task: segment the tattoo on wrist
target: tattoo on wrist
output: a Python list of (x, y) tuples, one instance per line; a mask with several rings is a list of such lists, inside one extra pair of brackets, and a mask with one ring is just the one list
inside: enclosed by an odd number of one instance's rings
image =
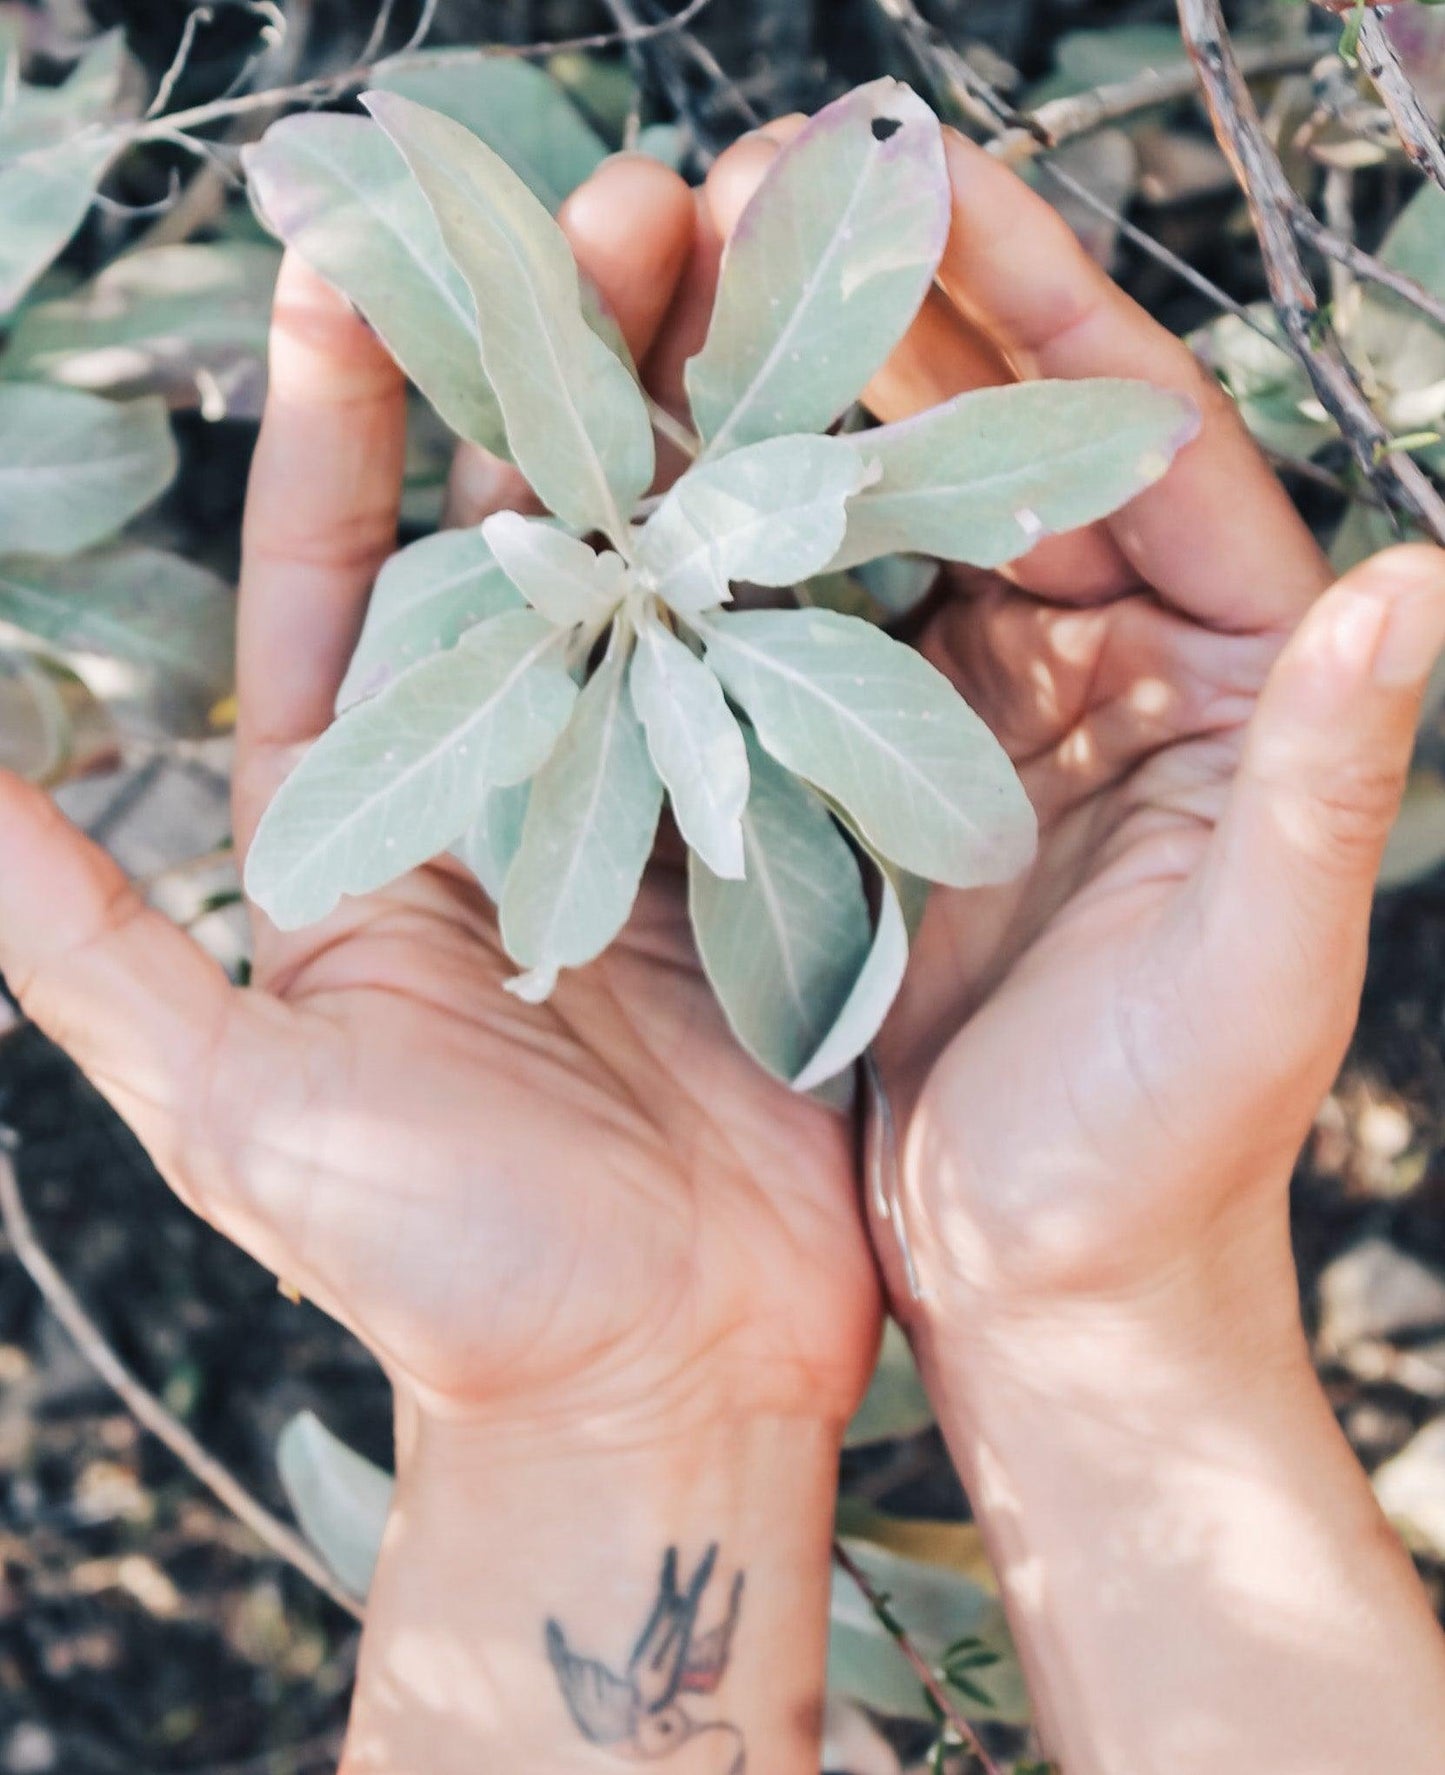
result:
[(690, 1705), (690, 1698), (715, 1696), (725, 1676), (741, 1606), (745, 1575), (740, 1571), (733, 1578), (723, 1611), (705, 1623), (720, 1548), (712, 1544), (686, 1583), (680, 1585), (677, 1547), (668, 1548), (663, 1559), (655, 1603), (621, 1673), (601, 1661), (577, 1655), (556, 1619), (547, 1620), (545, 1634), (547, 1653), (571, 1717), (585, 1740), (631, 1760), (652, 1761), (668, 1758), (684, 1744), (708, 1734), (732, 1741), (732, 1761), (719, 1760), (719, 1775), (746, 1775), (746, 1747), (742, 1730), (727, 1718), (699, 1718)]

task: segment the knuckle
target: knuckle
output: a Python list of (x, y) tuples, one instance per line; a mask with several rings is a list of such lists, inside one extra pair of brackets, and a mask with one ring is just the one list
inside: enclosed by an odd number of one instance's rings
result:
[(1354, 760), (1337, 768), (1315, 788), (1313, 797), (1318, 811), (1326, 860), (1332, 859), (1352, 867), (1372, 858), (1384, 840), (1395, 817), (1403, 787), (1403, 771), (1397, 766)]

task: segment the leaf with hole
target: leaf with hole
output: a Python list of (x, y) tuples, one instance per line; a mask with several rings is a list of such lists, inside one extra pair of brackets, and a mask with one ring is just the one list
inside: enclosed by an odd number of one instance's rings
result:
[(153, 398), (119, 404), (79, 391), (44, 385), (0, 382), (0, 553), (71, 554), (110, 536), (165, 489), (176, 471), (176, 454), (163, 401)]
[(708, 662), (754, 723), (762, 743), (777, 760), (844, 806), (869, 844), (907, 870), (961, 888), (1010, 880), (1031, 862), (1036, 838), (1035, 817), (1013, 767), (992, 734), (941, 674), (918, 654), (860, 619), (821, 610), (720, 613), (704, 627)]
[(482, 366), (474, 306), (466, 284), (446, 250), (434, 216), (400, 153), (379, 127), (366, 118), (304, 114), (281, 120), (243, 154), (252, 199), (265, 224), (315, 271), (356, 305), (409, 377), (459, 436), (505, 456), (506, 444), (500, 409)]
[(511, 453), (544, 504), (579, 533), (599, 528), (616, 544), (624, 540), (631, 511), (652, 480), (655, 454), (647, 406), (629, 370), (589, 325), (582, 309), (578, 269), (566, 239), (540, 203), (501, 158), (457, 123), (393, 93), (374, 91), (364, 101), (404, 154), (438, 221), (443, 240), (472, 292), (484, 366), (503, 411)]
[(1078, 382), (1034, 382), (969, 392), (906, 421), (851, 436), (850, 443), (882, 472), (849, 504), (847, 537), (831, 565), (836, 570), (891, 554), (911, 551), (981, 566), (998, 566), (1024, 553), (1045, 535), (1077, 528), (1108, 514), (1163, 476), (1176, 452), (1198, 433), (1198, 411), (1186, 397), (1139, 382), (1099, 380)]
[(455, 645), (469, 628), (507, 610), (521, 608), (522, 600), (503, 570), (479, 528), (443, 531), (412, 544), (392, 556), (381, 569), (369, 600), (363, 629), (337, 697), (337, 713), (381, 690), (412, 666)]
[(861, 392), (891, 354), (921, 306), (941, 257), (949, 228), (950, 200), (939, 122), (907, 86), (887, 78), (863, 87), (826, 106), (778, 155), (728, 240), (707, 338), (685, 373), (694, 420), (711, 455), (782, 434), (825, 430)]
[(655, 616), (647, 616), (639, 623), (630, 674), (631, 700), (645, 731), (652, 762), (666, 789), (681, 836), (717, 876), (735, 880), (745, 872), (741, 816), (748, 800), (749, 770), (743, 735), (714, 674)]
[(841, 544), (847, 525), (847, 501), (875, 473), (865, 452), (842, 438), (800, 436), (770, 439), (691, 468), (664, 498), (635, 539), (638, 558), (658, 596), (681, 614), (692, 615), (728, 600), (730, 580), (786, 587), (823, 568)]
[(626, 591), (627, 567), (621, 556), (611, 549), (599, 552), (549, 521), (504, 511), (487, 518), (480, 529), (511, 583), (529, 604), (556, 626), (569, 628), (581, 625), (606, 626)]
[(533, 782), (519, 847), (508, 871), (500, 909), (500, 931), (509, 956), (530, 972), (511, 985), (525, 999), (545, 997), (560, 969), (590, 962), (613, 940), (631, 912), (652, 846), (662, 800), (662, 786), (652, 767), (643, 732), (626, 691), (626, 657), (619, 647), (610, 653), (582, 691), (563, 737)]
[(351, 708), (312, 746), (276, 794), (258, 827), (246, 865), (246, 892), (281, 929), (293, 929), (325, 917), (342, 896), (372, 892), (451, 847), (476, 818), (489, 788), (523, 781), (541, 766), (566, 722), (576, 696), (558, 633), (529, 610), (513, 610), (469, 630), (454, 648), (412, 668), (380, 694)]
[(703, 968), (735, 1035), (758, 1062), (781, 1079), (792, 1081), (818, 1049), (846, 1003), (869, 952), (869, 919), (860, 873), (849, 846), (819, 799), (773, 760), (748, 733), (751, 792), (742, 818), (745, 874), (733, 881), (716, 876), (694, 851), (689, 857), (689, 907)]

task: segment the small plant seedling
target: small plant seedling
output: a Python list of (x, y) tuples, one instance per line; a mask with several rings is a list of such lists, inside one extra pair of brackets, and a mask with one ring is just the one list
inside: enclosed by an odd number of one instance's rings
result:
[[(1129, 381), (1033, 384), (966, 394), (900, 424), (832, 431), (907, 331), (931, 286), (949, 234), (950, 194), (938, 120), (908, 87), (884, 79), (825, 108), (779, 155), (728, 243), (707, 338), (685, 373), (696, 454), (680, 480), (655, 495), (654, 417), (614, 327), (582, 280), (564, 236), (522, 179), (463, 125), (393, 90), (365, 94), (369, 119), (305, 117), (277, 124), (249, 160), (262, 213), (359, 306), (458, 430), (511, 455), (551, 516), (503, 515), (405, 547), (381, 572), (332, 725), (285, 781), (256, 834), (247, 866), (248, 892), (281, 928), (301, 927), (450, 849), (498, 903), (501, 940), (520, 970), (510, 989), (532, 1001), (605, 950), (628, 921), (666, 799), (688, 849), (690, 915), (702, 964), (735, 1034), (764, 1065), (799, 1088), (818, 1086), (851, 1063), (873, 1037), (902, 979), (915, 880), (966, 888), (1009, 880), (1031, 861), (1035, 816), (1004, 750), (935, 667), (860, 616), (855, 570), (916, 585), (915, 557), (998, 567), (1047, 534), (1099, 519), (1161, 476), (1198, 421), (1182, 397)], [(354, 247), (328, 234), (314, 196), (317, 161), (375, 191), (380, 228)], [(741, 586), (797, 592), (789, 608), (742, 607)]]

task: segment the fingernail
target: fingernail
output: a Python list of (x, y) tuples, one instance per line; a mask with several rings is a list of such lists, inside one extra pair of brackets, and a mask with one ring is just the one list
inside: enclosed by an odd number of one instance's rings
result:
[(1416, 685), (1427, 680), (1445, 643), (1445, 577), (1438, 575), (1412, 592), (1401, 595), (1390, 610), (1389, 618), (1373, 659), (1374, 682), (1385, 688), (1402, 688)]

